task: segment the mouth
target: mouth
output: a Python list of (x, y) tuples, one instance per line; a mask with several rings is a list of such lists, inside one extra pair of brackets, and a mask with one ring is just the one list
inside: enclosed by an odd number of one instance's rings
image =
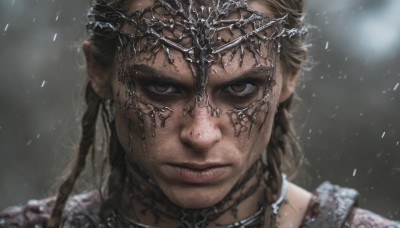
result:
[(215, 163), (206, 163), (202, 164), (194, 163), (180, 163), (176, 164), (169, 164), (171, 168), (171, 173), (174, 179), (176, 179), (185, 183), (192, 184), (210, 184), (218, 181), (221, 176), (227, 171), (228, 167), (227, 165)]

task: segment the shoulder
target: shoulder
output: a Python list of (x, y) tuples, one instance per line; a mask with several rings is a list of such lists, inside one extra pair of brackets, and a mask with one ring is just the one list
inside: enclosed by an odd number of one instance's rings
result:
[(4, 210), (0, 213), (0, 227), (33, 227), (38, 225), (41, 226), (45, 226), (49, 217), (51, 213), (51, 210), (54, 204), (55, 197), (50, 197), (52, 198), (48, 198), (40, 200), (30, 200), (26, 205), (9, 207)]
[[(55, 203), (55, 197), (51, 197), (39, 200), (29, 200), (26, 205), (9, 207), (0, 212), (0, 227), (46, 227), (47, 221), (50, 217), (52, 209)], [(64, 216), (65, 225), (70, 225), (73, 227), (79, 227), (83, 224), (98, 224), (97, 214), (99, 209), (100, 201), (99, 193), (95, 191), (79, 194), (71, 197), (66, 204)]]
[(349, 220), (351, 220), (351, 227), (370, 227), (389, 228), (400, 228), (400, 221), (392, 221), (385, 218), (370, 211), (359, 208), (354, 208), (351, 213), (349, 217)]
[(358, 196), (358, 192), (353, 189), (340, 187), (336, 185), (332, 185), (330, 182), (326, 182), (321, 185), (314, 191), (310, 201), (308, 207), (306, 214), (303, 221), (302, 227), (342, 227), (345, 222), (349, 214), (355, 205)]
[(277, 219), (277, 227), (299, 227), (302, 221), (307, 209), (308, 204), (312, 196), (312, 194), (301, 188), (289, 182), (288, 185), (285, 200), (285, 202), (281, 205)]
[(358, 192), (356, 190), (342, 187), (325, 182), (314, 191), (308, 205), (301, 227), (313, 228), (314, 227), (325, 227), (329, 228), (344, 227), (375, 227), (400, 228), (400, 224), (382, 217), (371, 212), (357, 207)]

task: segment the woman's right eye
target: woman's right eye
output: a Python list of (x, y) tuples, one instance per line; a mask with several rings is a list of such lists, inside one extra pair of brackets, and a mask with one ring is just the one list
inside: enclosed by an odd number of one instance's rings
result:
[(155, 83), (146, 86), (148, 91), (156, 95), (165, 96), (175, 95), (175, 94), (179, 93), (179, 89), (174, 86), (169, 84)]

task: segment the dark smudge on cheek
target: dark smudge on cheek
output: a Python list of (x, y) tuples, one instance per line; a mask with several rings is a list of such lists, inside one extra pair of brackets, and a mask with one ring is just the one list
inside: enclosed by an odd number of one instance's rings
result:
[[(236, 137), (238, 137), (247, 130), (249, 136), (255, 124), (259, 124), (262, 126), (266, 119), (269, 113), (269, 108), (270, 104), (265, 97), (265, 100), (264, 98), (258, 101), (252, 103), (244, 108), (234, 109), (228, 112), (230, 119), (231, 123), (234, 128), (234, 133)], [(259, 121), (259, 119), (263, 119), (263, 121)], [(258, 130), (261, 131), (261, 126)]]
[(166, 121), (172, 116), (174, 112), (171, 108), (165, 106), (163, 107), (159, 107), (146, 101), (142, 98), (135, 95), (133, 95), (121, 105), (120, 105), (122, 113), (124, 114), (124, 117), (132, 121), (132, 115), (136, 115), (136, 117), (139, 123), (137, 124), (139, 128), (142, 140), (146, 139), (145, 127), (146, 123), (146, 117), (150, 122), (150, 132), (152, 137), (156, 137), (156, 128), (160, 127), (164, 128), (166, 125)]
[(268, 117), (271, 113), (271, 103), (272, 89), (276, 84), (275, 80), (269, 78), (266, 83), (262, 99), (254, 101), (247, 106), (243, 108), (235, 108), (227, 112), (228, 113), (231, 123), (234, 128), (234, 133), (237, 138), (244, 132), (248, 131), (249, 138), (254, 125), (259, 125), (258, 129), (258, 133), (260, 133)]

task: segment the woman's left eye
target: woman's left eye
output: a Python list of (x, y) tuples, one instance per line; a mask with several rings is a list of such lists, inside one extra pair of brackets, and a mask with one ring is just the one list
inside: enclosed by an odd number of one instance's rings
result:
[(225, 91), (234, 96), (243, 97), (241, 96), (246, 96), (251, 94), (256, 91), (256, 87), (254, 84), (248, 83), (239, 83), (231, 85), (227, 87), (226, 87)]

